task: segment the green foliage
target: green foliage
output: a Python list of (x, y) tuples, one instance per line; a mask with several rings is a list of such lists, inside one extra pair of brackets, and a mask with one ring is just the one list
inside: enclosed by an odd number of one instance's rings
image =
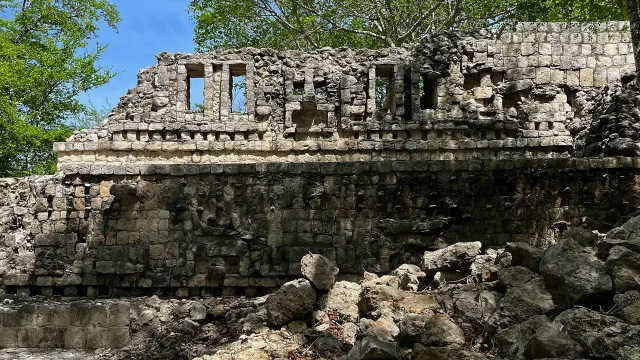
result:
[(89, 99), (83, 111), (73, 116), (71, 120), (68, 124), (73, 130), (79, 130), (91, 128), (98, 125), (107, 118), (113, 109), (113, 105), (106, 99), (100, 107), (95, 106), (92, 100)]
[(196, 23), (195, 40), (199, 51), (209, 51), (224, 48), (251, 47), (265, 47), (277, 49), (300, 49), (304, 50), (326, 46), (336, 47), (347, 46), (354, 48), (374, 48), (400, 46), (406, 43), (417, 42), (426, 36), (438, 31), (456, 29), (468, 29), (512, 24), (516, 21), (597, 21), (626, 19), (625, 8), (623, 0), (435, 0), (372, 0), (364, 2), (356, 0), (192, 0), (189, 9)]
[(49, 173), (55, 170), (55, 156), (52, 152), (52, 142), (62, 141), (72, 133), (74, 127), (65, 123), (65, 119), (72, 119), (88, 109), (78, 101), (78, 94), (104, 84), (115, 75), (110, 70), (97, 66), (96, 62), (106, 47), (95, 40), (99, 26), (104, 23), (114, 29), (120, 17), (114, 5), (105, 0), (0, 0), (0, 101), (0, 176), (19, 176), (34, 173)]

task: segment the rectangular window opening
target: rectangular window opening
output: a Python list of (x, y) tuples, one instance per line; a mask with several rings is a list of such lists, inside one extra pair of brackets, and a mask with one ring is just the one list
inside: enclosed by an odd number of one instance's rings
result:
[(420, 107), (422, 110), (431, 109), (437, 109), (438, 105), (437, 88), (437, 79), (432, 79), (426, 74), (421, 74), (420, 91), (421, 94), (420, 99)]
[(187, 99), (188, 109), (194, 111), (204, 111), (204, 79), (205, 73), (204, 68), (204, 64), (190, 64), (186, 65), (187, 71)]
[(303, 95), (304, 91), (304, 80), (302, 81), (294, 81), (293, 84), (293, 95)]
[(246, 69), (246, 65), (242, 64), (234, 64), (230, 66), (230, 91), (231, 113), (242, 114), (247, 114), (247, 88)]
[(394, 111), (395, 103), (395, 96), (393, 89), (394, 69), (390, 66), (377, 66), (375, 73), (375, 95), (376, 107), (378, 110), (389, 111)]
[(314, 89), (316, 96), (325, 97), (327, 96), (327, 89), (326, 82), (324, 81), (316, 81), (318, 82), (314, 82)]

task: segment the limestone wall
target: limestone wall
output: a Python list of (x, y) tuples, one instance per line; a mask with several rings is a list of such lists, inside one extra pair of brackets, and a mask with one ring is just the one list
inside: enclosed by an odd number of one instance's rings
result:
[(604, 232), (633, 212), (640, 203), (638, 188), (640, 162), (632, 158), (598, 158), (594, 159), (560, 159), (309, 163), (273, 163), (206, 165), (181, 165), (149, 167), (144, 174), (90, 175), (7, 180), (0, 181), (0, 276), (3, 291), (17, 295), (120, 296), (159, 294), (182, 297), (241, 294), (258, 295), (299, 274), (299, 259), (312, 250), (336, 261), (344, 275), (388, 271), (403, 263), (419, 263), (418, 257), (425, 251), (460, 241), (481, 241), (486, 246), (503, 245), (509, 241), (523, 241), (538, 245), (551, 244), (565, 224), (581, 225)]
[[(213, 163), (369, 161), (376, 158), (394, 160), (395, 151), (404, 152), (402, 156), (417, 160), (490, 158), (497, 151), (504, 151), (512, 157), (562, 157), (572, 152), (575, 135), (568, 130), (572, 123), (586, 117), (589, 93), (604, 86), (620, 83), (622, 75), (634, 68), (629, 34), (623, 21), (572, 27), (565, 24), (521, 24), (517, 29), (500, 34), (483, 31), (472, 34), (446, 33), (427, 39), (423, 44), (380, 50), (323, 49), (307, 53), (261, 49), (244, 49), (192, 55), (163, 53), (158, 55), (158, 64), (142, 70), (138, 76), (138, 85), (123, 96), (116, 109), (102, 125), (76, 134), (67, 142), (54, 145), (60, 157), (59, 168), (67, 173), (110, 173), (90, 166), (103, 166), (190, 163), (208, 164)], [(232, 112), (233, 78), (241, 75), (246, 77), (246, 103), (244, 109)], [(189, 109), (190, 78), (205, 78), (203, 109)]]
[(65, 302), (42, 302), (0, 307), (0, 348), (59, 348), (76, 349), (121, 348), (127, 346), (130, 340), (130, 304), (126, 302), (111, 301), (96, 303), (81, 301)]

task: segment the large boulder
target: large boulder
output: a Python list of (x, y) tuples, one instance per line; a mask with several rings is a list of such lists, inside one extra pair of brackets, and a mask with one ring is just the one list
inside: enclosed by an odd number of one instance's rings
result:
[(475, 259), (480, 253), (482, 245), (480, 242), (465, 242), (461, 243), (457, 243), (442, 249), (435, 251), (428, 251), (424, 253), (422, 269), (423, 269), (427, 276), (432, 276), (439, 271), (464, 271), (468, 270)]
[(522, 266), (527, 268), (534, 272), (538, 272), (538, 268), (541, 260), (544, 254), (544, 250), (524, 242), (511, 242), (506, 244), (505, 249), (508, 252), (512, 254), (511, 266)]
[(402, 318), (398, 324), (399, 332), (398, 336), (396, 336), (396, 341), (400, 344), (404, 346), (409, 346), (416, 343), (421, 341), (422, 333), (425, 323), (432, 315), (414, 314), (406, 314)]
[(357, 341), (347, 355), (347, 360), (398, 360), (402, 358), (401, 349), (396, 343), (383, 341), (374, 337), (365, 337), (362, 339)]
[(494, 340), (501, 355), (507, 358), (520, 359), (524, 357), (524, 353), (525, 347), (529, 341), (539, 328), (547, 324), (552, 324), (545, 315), (536, 315), (522, 322), (513, 325), (505, 329), (501, 330), (495, 335)]
[(527, 360), (547, 358), (563, 358), (574, 359), (583, 357), (584, 351), (580, 345), (567, 334), (562, 332), (558, 324), (547, 323), (540, 326), (526, 344), (524, 350), (524, 355)]
[(496, 292), (485, 290), (479, 286), (471, 284), (464, 285), (454, 290), (452, 296), (452, 301), (454, 310), (458, 318), (462, 320), (464, 324), (468, 324), (474, 329), (481, 329), (487, 320), (498, 308), (502, 295)]
[(620, 359), (629, 360), (634, 359), (620, 355), (625, 353), (632, 354), (640, 352), (640, 326), (631, 325), (623, 323), (618, 318), (584, 308), (576, 308), (565, 311), (556, 317), (554, 321), (562, 326), (562, 331), (567, 333), (583, 347), (587, 352), (588, 357), (600, 359)]
[(568, 308), (579, 302), (613, 291), (613, 283), (608, 273), (604, 262), (597, 258), (593, 250), (582, 246), (574, 240), (568, 238), (547, 249), (540, 263), (540, 272), (543, 276), (547, 287), (554, 297), (556, 304), (563, 308)]
[(304, 277), (310, 280), (317, 289), (326, 291), (331, 289), (334, 283), (339, 270), (333, 262), (324, 256), (317, 254), (306, 254), (301, 260), (301, 270)]
[(345, 281), (340, 281), (335, 284), (325, 297), (323, 297), (321, 301), (321, 310), (328, 312), (335, 312), (342, 320), (350, 322), (357, 322), (359, 317), (359, 311), (358, 304), (362, 290), (362, 287), (356, 283)]
[(621, 246), (615, 246), (610, 251), (606, 263), (612, 274), (615, 291), (617, 293), (623, 293), (631, 290), (640, 289), (640, 254), (630, 250), (628, 248)]
[(311, 314), (316, 298), (316, 293), (308, 280), (304, 279), (299, 279), (283, 284), (279, 290), (269, 296), (266, 301), (267, 320), (270, 325), (281, 325), (296, 319), (303, 319), (307, 314)]
[(454, 323), (448, 315), (444, 314), (435, 314), (426, 321), (422, 332), (421, 343), (426, 346), (446, 347), (457, 348), (464, 346), (465, 342), (464, 332), (462, 330), (458, 325)]
[(544, 281), (541, 277), (537, 277), (522, 285), (508, 289), (499, 304), (499, 308), (487, 321), (485, 325), (485, 333), (492, 336), (496, 331), (507, 328), (515, 324), (522, 322), (535, 315), (545, 315), (556, 308), (551, 295), (545, 287)]

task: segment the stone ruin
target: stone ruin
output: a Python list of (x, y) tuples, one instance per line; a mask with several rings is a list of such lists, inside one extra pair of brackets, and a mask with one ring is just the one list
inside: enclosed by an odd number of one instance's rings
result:
[[(102, 125), (75, 133), (68, 141), (54, 144), (59, 172), (53, 176), (0, 180), (0, 292), (27, 303), (3, 309), (0, 348), (30, 347), (115, 348), (128, 345), (134, 321), (122, 314), (143, 312), (132, 298), (156, 295), (162, 298), (206, 298), (235, 295), (262, 296), (301, 276), (301, 259), (308, 253), (320, 254), (336, 264), (343, 280), (359, 280), (364, 272), (386, 274), (404, 263), (422, 264), (424, 254), (461, 242), (479, 242), (488, 249), (516, 242), (544, 248), (554, 244), (568, 227), (583, 227), (605, 233), (630, 217), (640, 206), (640, 162), (635, 141), (623, 154), (584, 156), (582, 130), (599, 110), (592, 99), (630, 81), (635, 67), (627, 24), (615, 22), (578, 27), (558, 23), (524, 24), (505, 32), (441, 33), (418, 45), (377, 50), (321, 49), (307, 53), (250, 48), (199, 54), (158, 54), (158, 64), (140, 71), (137, 86), (129, 90)], [(195, 91), (204, 92), (202, 106), (192, 106)], [(48, 301), (60, 297), (76, 300), (49, 305)], [(195, 79), (203, 79), (204, 88), (197, 91)], [(101, 303), (92, 302), (93, 297), (109, 299)]]

